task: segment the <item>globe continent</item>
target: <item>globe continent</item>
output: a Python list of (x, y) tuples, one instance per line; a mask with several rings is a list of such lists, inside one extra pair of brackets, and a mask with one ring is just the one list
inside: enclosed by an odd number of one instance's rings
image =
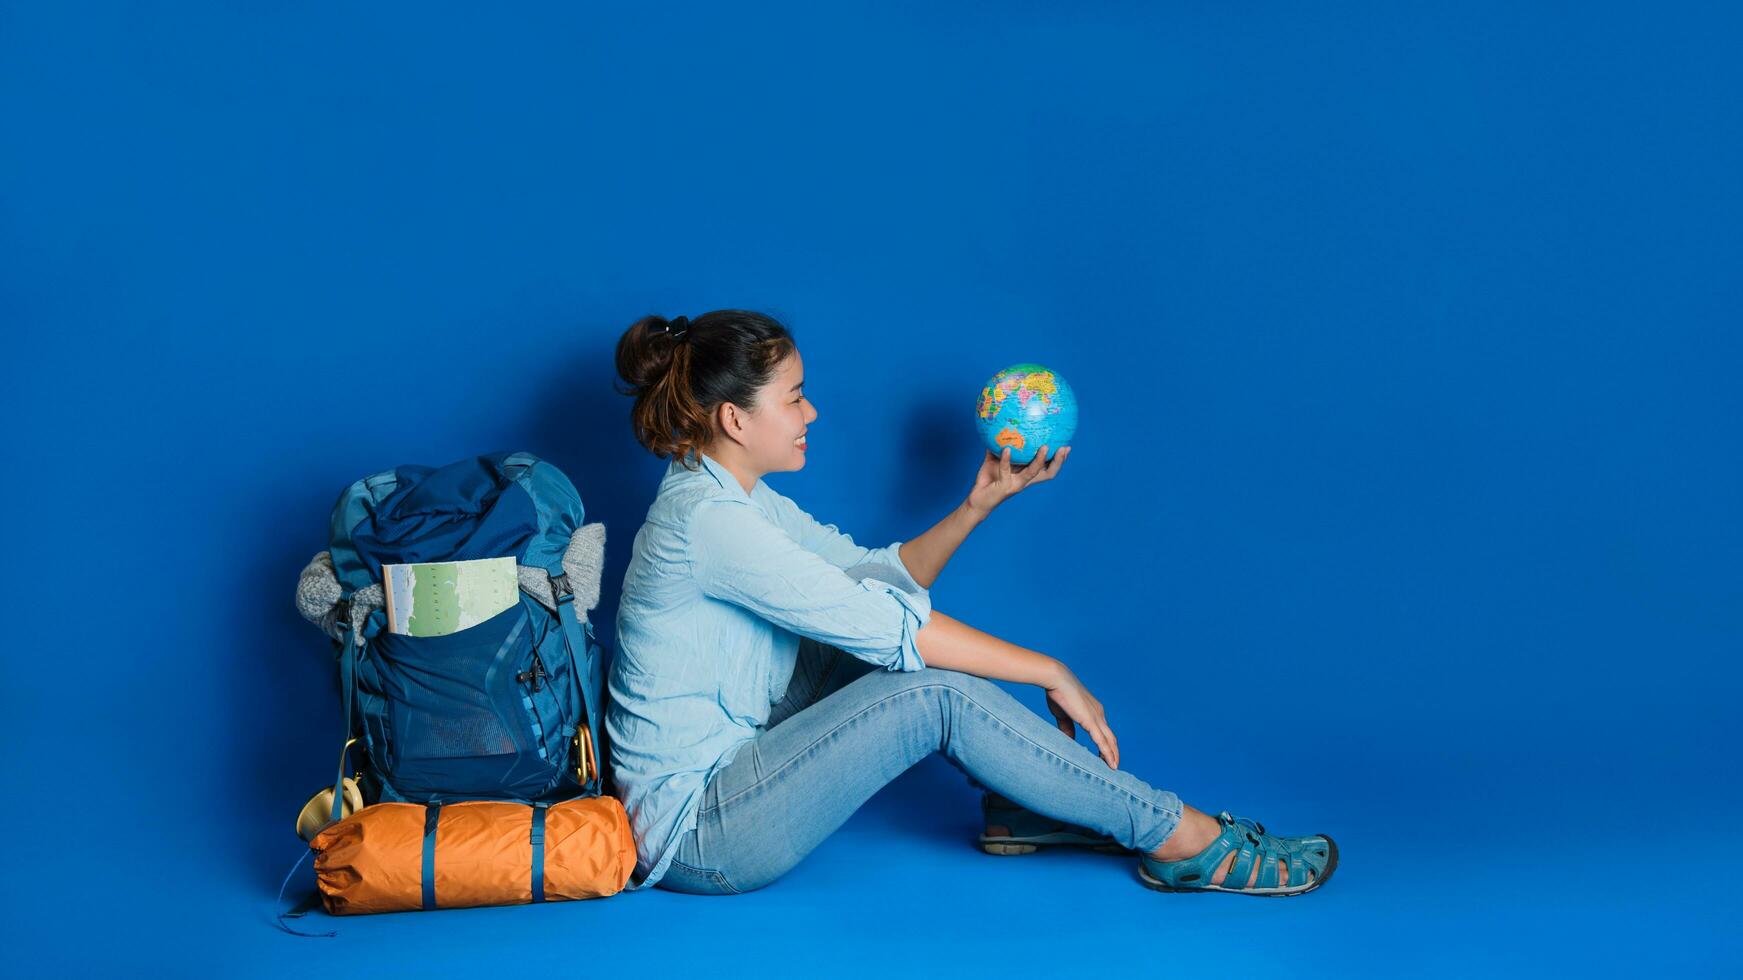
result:
[(1031, 462), (1041, 446), (1048, 445), (1050, 456), (1069, 443), (1076, 431), (1078, 409), (1074, 391), (1060, 375), (1040, 364), (1023, 363), (1007, 367), (996, 373), (984, 386), (977, 403), (976, 424), (983, 442), (991, 453), (999, 456), (1008, 445), (1013, 465)]

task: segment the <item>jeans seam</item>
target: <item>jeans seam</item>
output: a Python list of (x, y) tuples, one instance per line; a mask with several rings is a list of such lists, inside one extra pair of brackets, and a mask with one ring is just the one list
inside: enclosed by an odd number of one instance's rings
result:
[(817, 703), (821, 694), (826, 687), (829, 680), (839, 665), (841, 657), (849, 655), (839, 650), (836, 656), (831, 657), (827, 666), (812, 691), (807, 706)]
[(713, 880), (727, 892), (733, 894), (742, 894), (720, 871), (712, 869), (693, 866), (673, 858), (669, 864), (696, 876)]
[(1043, 753), (1061, 762), (1067, 767), (1090, 779), (1121, 792), (1161, 813), (1171, 814), (1178, 820), (1182, 812), (1157, 805), (1054, 753), (1006, 723), (969, 694), (947, 683), (932, 683), (897, 691), (869, 704), (818, 737), (775, 770), (725, 799), (718, 799), (709, 812), (717, 810), (734, 800), (750, 792), (794, 763), (814, 747), (835, 734), (869, 710), (902, 695), (937, 688), (953, 690), (1004, 728)]

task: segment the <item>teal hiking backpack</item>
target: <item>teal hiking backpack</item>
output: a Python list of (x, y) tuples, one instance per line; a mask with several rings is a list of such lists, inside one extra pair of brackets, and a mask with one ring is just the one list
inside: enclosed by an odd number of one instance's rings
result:
[[(389, 801), (431, 804), (476, 799), (545, 803), (602, 794), (603, 651), (585, 614), (597, 605), (604, 555), (604, 525), (583, 523), (583, 503), (571, 482), (556, 467), (525, 451), (478, 456), (438, 468), (410, 464), (368, 476), (345, 489), (333, 508), (328, 551), (317, 554), (301, 575), (296, 596), (300, 613), (329, 635), (337, 661), (345, 731), (330, 819), (340, 819), (348, 749), (360, 741), (358, 785), (366, 804)], [(388, 631), (382, 584), (383, 564), (459, 561), (513, 556), (520, 586), (516, 603), (497, 615), (444, 636), (414, 636)]]

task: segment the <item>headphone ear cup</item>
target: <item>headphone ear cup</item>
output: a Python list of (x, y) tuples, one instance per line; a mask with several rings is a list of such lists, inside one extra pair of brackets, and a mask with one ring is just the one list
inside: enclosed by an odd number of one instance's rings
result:
[[(333, 793), (331, 787), (325, 787), (313, 795), (298, 814), (296, 825), (298, 836), (305, 841), (310, 841), (330, 823)], [(364, 808), (361, 793), (354, 777), (345, 777), (342, 782), (341, 820)]]

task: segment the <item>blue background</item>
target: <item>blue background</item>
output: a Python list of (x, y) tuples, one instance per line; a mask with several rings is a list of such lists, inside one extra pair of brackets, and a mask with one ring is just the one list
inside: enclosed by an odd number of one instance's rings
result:
[[(1721, 4), (1167, 5), (1107, 3), (646, 5), (8, 4), (0, 13), (0, 310), (5, 322), (7, 899), (8, 961), (75, 972), (441, 974), (884, 972), (1430, 974), (1737, 970), (1738, 653), (1743, 650), (1739, 359), (1740, 85), (1738, 16)], [(1159, 895), (1138, 887), (1131, 860), (1095, 854), (980, 855), (975, 794), (941, 758), (917, 765), (771, 888), (727, 901), (651, 891), (586, 903), (328, 920), (338, 940), (297, 940), (269, 925), (278, 879), (300, 851), (291, 816), (330, 773), (340, 727), (324, 640), (292, 611), (292, 587), (345, 483), (390, 465), (528, 448), (568, 471), (610, 541), (601, 635), (608, 645), (627, 551), (665, 465), (633, 443), (610, 355), (632, 319), (728, 306), (764, 309), (791, 324), (818, 410), (807, 467), (770, 484), (873, 546), (918, 535), (963, 499), (979, 460), (971, 413), (982, 381), (1014, 361), (1048, 363), (1076, 387), (1083, 424), (1060, 479), (1010, 500), (956, 554), (933, 591), (938, 609), (1069, 663), (1105, 703), (1128, 769), (1210, 810), (1229, 808), (1284, 832), (1334, 832), (1345, 860), (1331, 887), (1295, 902)]]

